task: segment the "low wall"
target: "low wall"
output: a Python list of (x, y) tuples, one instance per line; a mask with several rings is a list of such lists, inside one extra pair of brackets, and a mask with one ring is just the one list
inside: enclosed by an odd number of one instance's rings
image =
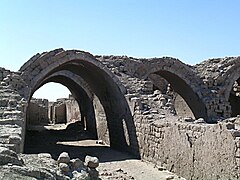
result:
[(218, 179), (240, 179), (240, 131), (227, 129), (228, 124), (224, 123), (212, 124), (196, 124), (184, 122), (167, 122), (163, 120), (156, 120), (150, 123), (148, 118), (141, 115), (135, 115), (135, 120), (140, 150), (141, 157), (146, 160), (154, 163), (157, 165), (166, 167), (169, 170), (187, 179), (207, 179), (211, 180)]

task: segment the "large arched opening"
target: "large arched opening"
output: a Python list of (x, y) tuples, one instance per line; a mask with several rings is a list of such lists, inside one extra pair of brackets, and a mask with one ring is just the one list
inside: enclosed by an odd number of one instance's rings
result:
[[(80, 104), (83, 104), (84, 96), (81, 97), (81, 103), (79, 103), (79, 100), (75, 94), (72, 95), (71, 92), (74, 92), (71, 80), (68, 79), (68, 83), (69, 92), (68, 90), (69, 97), (58, 97), (58, 99), (52, 101), (45, 98), (32, 98), (28, 103), (27, 113), (26, 120), (25, 142), (24, 147), (24, 153), (28, 154), (43, 153), (50, 153), (52, 157), (56, 159), (59, 154), (65, 149), (65, 151), (68, 151), (73, 157), (74, 153), (73, 148), (79, 148), (80, 144), (84, 142), (85, 138), (89, 140), (96, 139), (95, 133), (88, 130), (86, 130), (85, 123), (84, 125), (82, 115), (85, 112), (80, 108)], [(52, 91), (58, 91), (61, 86), (65, 86), (63, 77), (61, 77), (61, 81), (58, 81), (59, 75), (55, 75), (57, 76), (53, 76), (36, 90), (33, 96), (50, 84), (54, 84)], [(77, 146), (70, 146), (73, 142)]]
[(177, 116), (181, 118), (190, 118), (194, 119), (195, 117), (191, 109), (182, 96), (177, 93), (172, 87), (170, 83), (165, 79), (159, 75), (157, 74), (150, 74), (148, 77), (153, 84), (154, 91), (155, 90), (160, 90), (161, 93), (165, 94), (172, 100), (174, 107), (174, 111)]
[[(187, 110), (186, 114), (193, 115), (196, 119), (203, 118), (208, 121), (207, 109), (204, 103), (200, 97), (202, 96), (200, 88), (204, 86), (200, 78), (196, 76), (192, 69), (178, 60), (173, 58), (167, 58), (156, 59), (158, 58), (150, 59), (144, 63), (145, 65), (145, 70), (146, 74), (141, 75), (145, 78), (149, 78), (157, 88), (160, 80), (163, 79), (170, 84), (173, 91), (177, 93), (178, 96), (182, 96), (178, 100), (179, 103), (183, 103), (177, 106), (184, 107), (182, 111)], [(141, 74), (139, 71), (138, 74)]]
[[(178, 112), (182, 112), (183, 114), (184, 109), (188, 110), (187, 111), (185, 115), (189, 115), (193, 114), (195, 118), (205, 118), (207, 117), (206, 110), (204, 105), (198, 97), (189, 86), (189, 85), (186, 84), (186, 82), (176, 75), (170, 72), (166, 71), (159, 71), (154, 74), (156, 74), (162, 77), (167, 80), (175, 92), (177, 93), (175, 97), (173, 98), (178, 98), (177, 101), (178, 99), (177, 103), (181, 103), (182, 100), (182, 104), (176, 104), (175, 102), (175, 107), (178, 115)], [(180, 108), (185, 108), (183, 109), (181, 110)], [(176, 105), (178, 105), (177, 109), (176, 106)], [(186, 106), (187, 104), (187, 108)]]
[[(111, 147), (125, 151), (129, 151), (138, 156), (139, 156), (137, 144), (136, 132), (131, 113), (125, 98), (118, 85), (117, 79), (98, 61), (94, 57), (88, 53), (73, 50), (71, 51), (66, 51), (59, 49), (44, 54), (35, 56), (20, 69), (23, 73), (22, 77), (28, 85), (25, 94), (26, 99), (29, 101), (36, 90), (48, 82), (56, 82), (62, 84), (68, 88), (78, 102), (81, 112), (82, 119), (86, 119), (86, 128), (96, 136), (97, 136), (96, 124), (94, 115), (94, 107), (91, 99), (86, 91), (76, 81), (76, 76), (84, 80), (92, 92), (99, 100), (104, 110), (109, 134), (109, 143)], [(122, 128), (124, 123), (126, 123), (126, 129)], [(66, 73), (58, 74), (61, 72), (69, 72), (67, 76)], [(128, 136), (125, 135), (127, 131)]]

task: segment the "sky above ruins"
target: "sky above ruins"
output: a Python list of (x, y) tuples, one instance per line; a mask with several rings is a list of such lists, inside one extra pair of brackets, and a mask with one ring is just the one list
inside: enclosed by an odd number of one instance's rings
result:
[[(47, 51), (61, 47), (65, 49), (78, 49), (87, 51), (93, 54), (120, 55), (124, 55), (136, 57), (155, 57), (168, 56), (175, 57), (188, 64), (196, 64), (206, 59), (215, 57), (236, 56), (240, 55), (239, 41), (240, 37), (239, 31), (240, 27), (239, 18), (240, 20), (240, 1), (236, 0), (203, 0), (199, 1), (185, 0), (153, 0), (149, 1), (143, 0), (122, 0), (117, 1), (105, 0), (101, 1), (97, 0), (80, 1), (74, 0), (0, 0), (0, 66), (12, 70), (17, 71), (30, 57), (39, 52)], [(53, 91), (49, 89), (40, 94), (48, 94)], [(67, 92), (59, 87), (59, 92)]]

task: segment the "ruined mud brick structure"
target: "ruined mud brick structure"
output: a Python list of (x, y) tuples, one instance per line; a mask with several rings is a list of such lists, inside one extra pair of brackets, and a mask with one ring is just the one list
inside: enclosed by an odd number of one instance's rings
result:
[(49, 103), (47, 99), (38, 99), (32, 98), (28, 106), (28, 107), (26, 115), (27, 117), (26, 116), (27, 126), (28, 124), (30, 125), (45, 124), (49, 123), (48, 105)]
[[(140, 59), (124, 56), (95, 56), (89, 53), (77, 50), (69, 50), (58, 49), (35, 55), (22, 66), (17, 73), (1, 68), (0, 73), (0, 145), (18, 152), (23, 152), (27, 120), (26, 116), (33, 93), (48, 82), (56, 82), (68, 87), (79, 106), (82, 120), (86, 121), (86, 129), (98, 138), (110, 144), (111, 147), (134, 154), (143, 159), (165, 167), (169, 170), (187, 179), (240, 179), (240, 118), (239, 97), (240, 57), (233, 57), (210, 59), (194, 66), (189, 66), (176, 59), (168, 57), (145, 59)], [(171, 84), (172, 92), (167, 84)]]
[(32, 98), (28, 106), (27, 117), (27, 126), (30, 125), (38, 125), (64, 123), (74, 122), (79, 120), (81, 119), (80, 114), (80, 110), (77, 101), (71, 96), (68, 97), (70, 98), (63, 98), (59, 99), (58, 98), (56, 102), (50, 102), (46, 99), (40, 99)]
[(47, 112), (48, 110), (48, 123), (54, 123), (52, 124), (61, 123), (66, 123), (73, 122), (77, 121), (81, 119), (80, 114), (80, 110), (78, 104), (78, 102), (71, 96), (68, 97), (70, 98), (65, 98), (57, 99), (57, 101), (55, 102), (49, 102)]

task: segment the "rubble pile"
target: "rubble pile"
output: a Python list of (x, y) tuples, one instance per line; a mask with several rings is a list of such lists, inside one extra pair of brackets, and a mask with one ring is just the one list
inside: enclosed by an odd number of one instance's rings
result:
[(74, 159), (70, 159), (68, 153), (64, 152), (60, 154), (58, 160), (56, 161), (52, 159), (51, 155), (47, 153), (33, 154), (28, 155), (26, 154), (15, 154), (17, 153), (6, 148), (0, 147), (0, 179), (40, 179), (65, 180), (69, 179), (76, 180), (99, 180), (99, 173), (96, 169), (99, 165), (99, 161), (97, 157), (87, 156), (86, 155), (85, 162), (82, 161), (78, 158)]

